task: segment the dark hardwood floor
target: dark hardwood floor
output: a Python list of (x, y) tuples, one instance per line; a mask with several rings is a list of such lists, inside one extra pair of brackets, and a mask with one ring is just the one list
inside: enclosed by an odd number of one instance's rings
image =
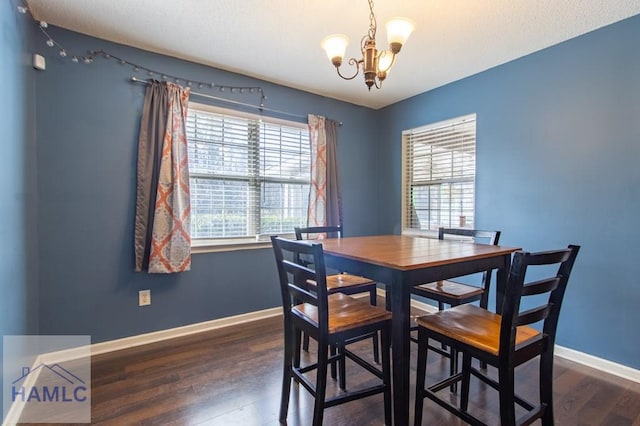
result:
[[(92, 423), (100, 425), (266, 425), (277, 425), (281, 382), (282, 348), (282, 323), (278, 317), (92, 357)], [(556, 362), (554, 383), (556, 425), (640, 425), (640, 384), (625, 380), (558, 358)], [(381, 395), (326, 409), (324, 425), (381, 425), (384, 419)], [(310, 395), (301, 387), (293, 386), (287, 425), (294, 426), (310, 424), (313, 404)], [(490, 424), (497, 424), (498, 402), (496, 393), (476, 383), (471, 409)], [(520, 393), (535, 400), (537, 381), (536, 375), (537, 363), (529, 363), (520, 368), (517, 384)], [(424, 425), (460, 425), (465, 424), (427, 400), (424, 409)], [(347, 388), (369, 380), (369, 375), (354, 364), (348, 364)], [(448, 367), (437, 355), (430, 355), (427, 380), (432, 380)], [(371, 357), (370, 340), (353, 345), (363, 357)], [(412, 372), (415, 372), (415, 353), (412, 354)], [(336, 392), (337, 385), (327, 391)]]

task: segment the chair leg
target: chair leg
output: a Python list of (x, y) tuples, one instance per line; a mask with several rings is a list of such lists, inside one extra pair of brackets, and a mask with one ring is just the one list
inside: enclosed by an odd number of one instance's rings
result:
[[(332, 362), (331, 363), (331, 367), (330, 371), (331, 375), (331, 378), (335, 380), (337, 377), (337, 368), (336, 363), (338, 362), (339, 364), (339, 361), (334, 361)], [(333, 356), (337, 354), (337, 347), (332, 345), (330, 348), (330, 355)]]
[(420, 426), (422, 422), (422, 416), (425, 394), (425, 383), (426, 373), (427, 355), (428, 349), (427, 345), (428, 341), (428, 337), (423, 329), (419, 327), (418, 332), (417, 366), (416, 379), (415, 406), (414, 421), (414, 426)]
[(291, 377), (290, 370), (287, 369), (287, 366), (284, 366), (285, 370), (283, 373), (283, 380), (282, 385), (281, 400), (279, 416), (279, 420), (282, 422), (286, 422), (287, 417), (288, 413), (288, 408), (290, 396)]
[[(438, 301), (438, 310), (441, 311), (445, 309), (445, 305), (444, 302), (440, 301)], [(441, 343), (441, 348), (444, 350), (448, 349), (447, 348), (445, 344), (443, 343)]]
[(284, 357), (282, 381), (281, 399), (279, 416), (279, 420), (286, 423), (290, 394), (292, 374), (292, 361), (294, 353), (293, 354), (294, 348), (299, 354), (299, 346), (293, 346), (293, 335), (294, 331), (285, 324), (284, 337)]
[(293, 341), (294, 347), (293, 345), (294, 351), (292, 355), (293, 355), (293, 365), (296, 369), (300, 367), (301, 352), (300, 348), (301, 346), (301, 339), (302, 333), (300, 330), (296, 329), (293, 333)]
[(553, 396), (553, 351), (547, 350), (547, 352), (541, 355), (539, 370), (540, 390), (540, 404), (545, 406), (542, 421), (542, 426), (553, 425), (554, 423)]
[(385, 386), (384, 399), (385, 425), (392, 425), (392, 409), (391, 386), (391, 374), (390, 351), (390, 325), (381, 330), (381, 349), (383, 381)]
[(506, 368), (498, 368), (499, 386), (500, 411), (501, 425), (515, 425), (515, 391), (514, 368)]
[[(451, 347), (449, 352), (450, 360), (450, 376), (454, 376), (458, 371), (458, 351)], [(451, 383), (450, 390), (453, 394), (457, 392), (457, 382), (452, 384)]]
[(303, 350), (308, 352), (309, 348), (309, 342), (310, 340), (308, 334), (304, 333), (303, 338)]
[[(379, 342), (378, 333), (376, 332), (373, 336), (373, 352), (374, 362), (378, 364), (380, 363), (379, 352)], [(377, 294), (375, 289), (370, 290), (370, 304), (374, 306), (377, 306)]]
[[(305, 352), (308, 352), (309, 346), (309, 338), (308, 334), (304, 333), (303, 334), (303, 340), (302, 347)], [(298, 300), (294, 300), (294, 304), (297, 304), (301, 302)]]
[(471, 357), (468, 353), (463, 353), (462, 368), (462, 374), (463, 372), (461, 390), (460, 405), (460, 409), (465, 412), (468, 410), (469, 390), (470, 386), (471, 366)]
[(315, 400), (313, 418), (313, 426), (322, 426), (323, 414), (325, 403), (326, 386), (327, 376), (328, 346), (322, 338), (318, 343), (318, 355), (317, 364), (318, 362), (315, 393)]
[(338, 347), (338, 352), (339, 356), (338, 367), (339, 367), (338, 380), (340, 389), (344, 391), (346, 390), (346, 369), (345, 350), (345, 346), (343, 342), (341, 342)]
[(379, 345), (379, 336), (377, 331), (373, 336), (372, 338), (373, 342), (373, 355), (374, 361), (377, 365), (378, 364), (380, 363), (380, 359), (379, 352), (380, 352)]

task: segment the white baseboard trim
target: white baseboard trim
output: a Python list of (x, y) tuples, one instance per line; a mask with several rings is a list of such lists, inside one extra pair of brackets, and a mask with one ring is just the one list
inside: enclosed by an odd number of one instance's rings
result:
[(189, 325), (118, 339), (94, 344), (91, 347), (91, 354), (96, 355), (162, 341), (194, 334), (201, 332), (208, 331), (281, 315), (282, 311), (282, 307), (278, 307), (217, 319)]
[(568, 348), (556, 345), (554, 349), (556, 356), (584, 365), (609, 374), (614, 375), (640, 384), (640, 370), (636, 369), (620, 364)]

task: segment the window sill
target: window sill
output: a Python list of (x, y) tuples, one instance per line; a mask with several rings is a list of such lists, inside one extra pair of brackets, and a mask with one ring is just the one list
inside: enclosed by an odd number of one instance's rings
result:
[(256, 242), (254, 243), (220, 244), (192, 246), (191, 250), (192, 254), (223, 252), (260, 249), (271, 248), (271, 242)]
[(410, 236), (415, 237), (431, 238), (438, 239), (438, 231), (432, 231), (409, 229), (407, 229), (402, 231), (402, 235)]
[[(259, 239), (250, 239), (246, 238), (217, 240), (213, 239), (209, 240), (198, 240), (192, 243), (191, 251), (193, 254), (223, 252), (246, 250), (250, 250), (271, 248), (270, 236), (263, 236)], [(291, 239), (295, 239), (295, 234), (282, 234), (281, 237)]]

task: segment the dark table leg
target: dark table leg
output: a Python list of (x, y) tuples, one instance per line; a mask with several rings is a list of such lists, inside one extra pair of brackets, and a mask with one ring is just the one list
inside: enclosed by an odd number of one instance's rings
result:
[(410, 286), (404, 282), (404, 278), (402, 273), (396, 272), (393, 276), (391, 299), (392, 325), (392, 372), (394, 419), (394, 424), (398, 426), (405, 426), (409, 424), (409, 379), (410, 357)]

